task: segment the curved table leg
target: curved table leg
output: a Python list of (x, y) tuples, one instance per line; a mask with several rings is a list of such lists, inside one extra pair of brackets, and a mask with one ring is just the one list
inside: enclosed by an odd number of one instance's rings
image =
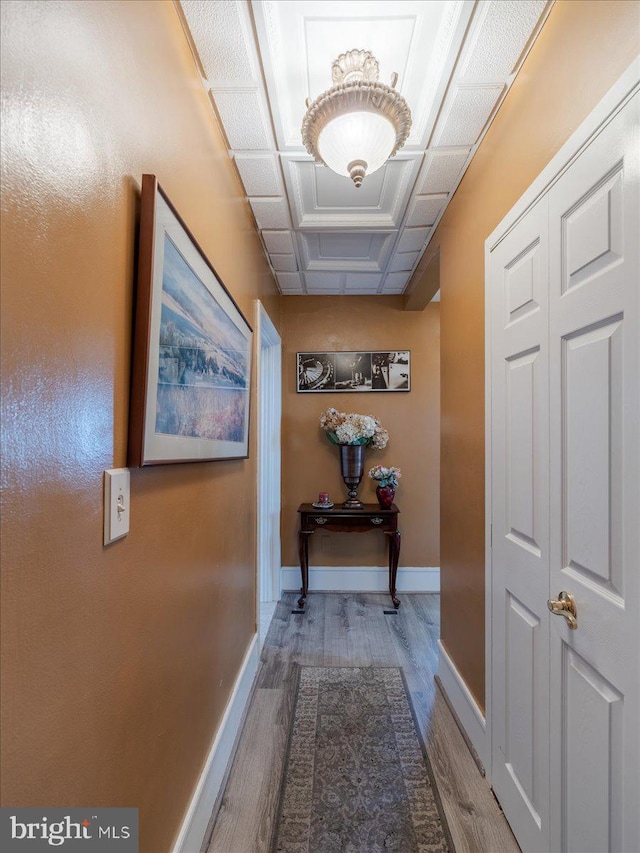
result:
[(301, 591), (301, 595), (298, 601), (298, 607), (304, 608), (308, 590), (308, 544), (309, 536), (314, 532), (309, 530), (299, 530), (298, 535), (298, 545), (302, 584)]
[(389, 540), (389, 591), (393, 604), (396, 609), (400, 606), (400, 601), (396, 594), (396, 583), (398, 564), (400, 551), (401, 539), (400, 531), (397, 530), (393, 531), (384, 531)]

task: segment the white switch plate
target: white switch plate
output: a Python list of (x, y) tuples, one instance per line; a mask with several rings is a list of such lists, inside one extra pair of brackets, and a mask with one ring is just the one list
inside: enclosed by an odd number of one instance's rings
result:
[(104, 546), (121, 538), (129, 532), (130, 518), (130, 471), (126, 468), (105, 470), (104, 487)]

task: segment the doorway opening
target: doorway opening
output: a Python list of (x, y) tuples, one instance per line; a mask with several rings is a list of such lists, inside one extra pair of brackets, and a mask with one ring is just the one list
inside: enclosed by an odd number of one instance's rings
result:
[(257, 378), (258, 382), (257, 417), (258, 428), (257, 515), (257, 557), (258, 609), (257, 620), (261, 645), (281, 592), (281, 558), (280, 535), (281, 477), (281, 339), (274, 325), (261, 302), (256, 299), (255, 318), (257, 346)]

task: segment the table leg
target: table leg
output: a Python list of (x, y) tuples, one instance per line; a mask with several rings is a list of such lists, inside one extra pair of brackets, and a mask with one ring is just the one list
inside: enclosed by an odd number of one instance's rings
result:
[(306, 600), (308, 589), (308, 544), (309, 536), (314, 532), (307, 530), (299, 530), (298, 535), (298, 540), (299, 558), (301, 573), (302, 584), (301, 591), (301, 595), (298, 601), (298, 607), (303, 608)]
[(400, 601), (396, 594), (396, 585), (397, 571), (400, 551), (401, 539), (400, 531), (397, 530), (393, 531), (384, 531), (389, 539), (389, 591), (393, 604), (396, 609), (400, 606)]

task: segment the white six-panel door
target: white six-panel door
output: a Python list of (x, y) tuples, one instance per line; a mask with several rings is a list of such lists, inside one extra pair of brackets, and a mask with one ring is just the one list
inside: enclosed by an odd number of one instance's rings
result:
[(542, 850), (548, 847), (548, 727), (549, 699), (548, 668), (549, 646), (547, 601), (549, 581), (549, 524), (548, 299), (548, 204), (545, 196), (500, 244), (491, 257), (493, 373), (492, 377), (493, 509), (493, 667), (500, 675), (493, 688), (500, 692), (493, 704), (493, 786), (507, 816), (518, 828), (517, 836), (524, 849)]
[(639, 851), (640, 773), (640, 567), (638, 558), (640, 426), (638, 420), (639, 378), (639, 339), (640, 149), (639, 126), (640, 93), (635, 95), (549, 191), (550, 241), (550, 590), (554, 598), (563, 589), (575, 596), (579, 628), (571, 631), (561, 616), (550, 617), (551, 692), (550, 737), (551, 849), (579, 853), (605, 853), (609, 851)]
[[(524, 852), (631, 853), (640, 851), (640, 564), (639, 531), (640, 429), (638, 417), (640, 390), (640, 252), (640, 145), (639, 94), (634, 95), (601, 129), (588, 146), (495, 245), (489, 260), (491, 358), (492, 680), (492, 784)], [(558, 599), (561, 591), (570, 593), (576, 601), (577, 629), (563, 615), (549, 613), (546, 599)]]

